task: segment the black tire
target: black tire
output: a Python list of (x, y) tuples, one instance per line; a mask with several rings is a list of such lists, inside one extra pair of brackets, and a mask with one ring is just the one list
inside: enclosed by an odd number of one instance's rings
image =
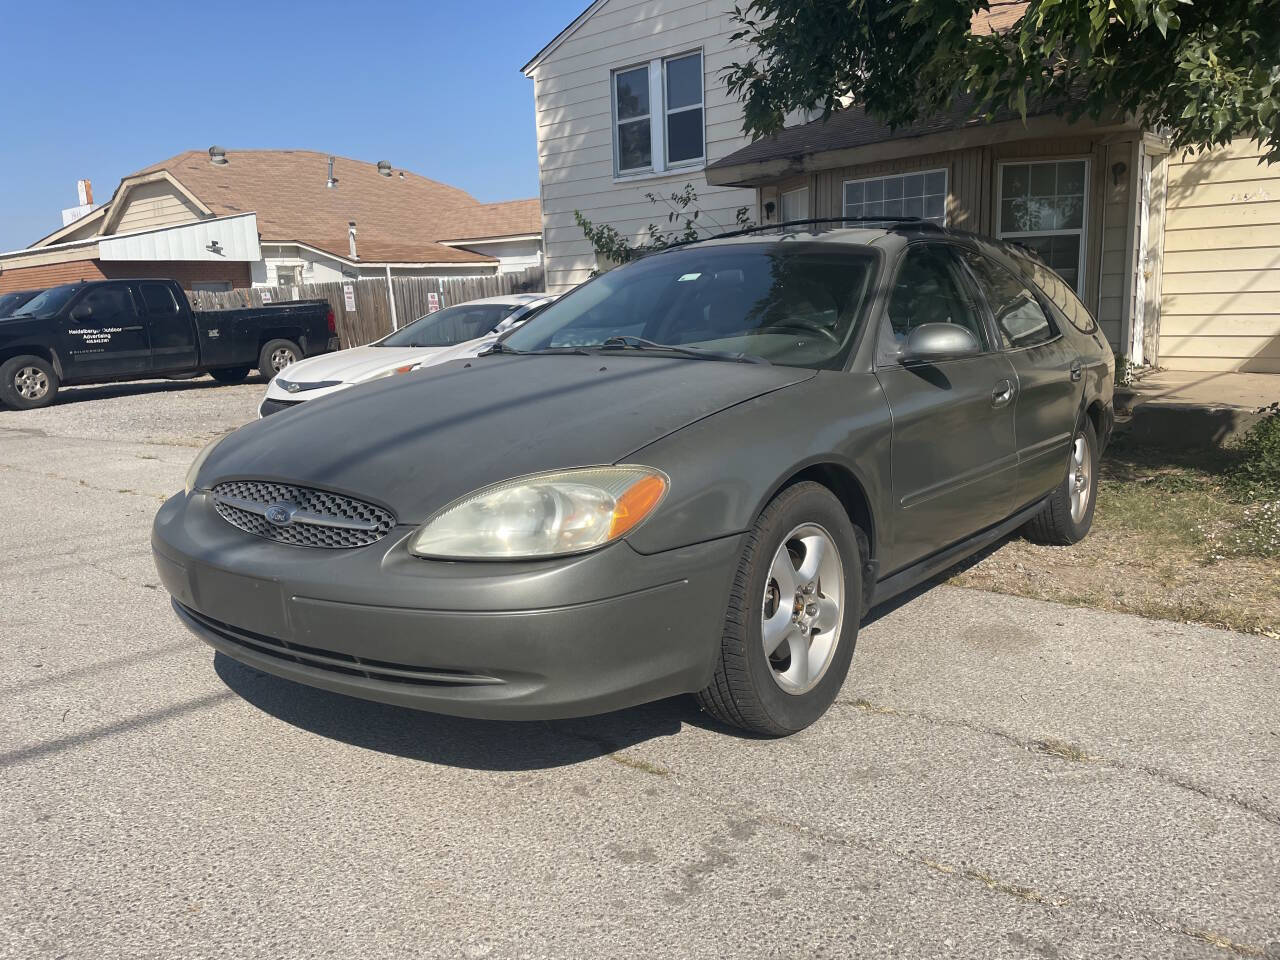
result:
[(0, 365), (0, 403), (12, 409), (21, 410), (45, 407), (54, 401), (60, 386), (60, 379), (51, 364), (42, 358), (32, 355), (22, 355), (11, 358)]
[(265, 344), (261, 350), (257, 368), (262, 375), (268, 379), (274, 377), (284, 367), (275, 365), (273, 358), (278, 351), (287, 351), (292, 354), (292, 358), (285, 366), (296, 362), (302, 359), (302, 351), (296, 343), (285, 339), (273, 339)]
[[(1023, 533), (1028, 539), (1041, 544), (1064, 546), (1080, 542), (1090, 531), (1097, 500), (1099, 445), (1095, 430), (1088, 417), (1083, 417), (1073, 439), (1066, 472), (1063, 480), (1054, 491), (1045, 507), (1023, 527)], [(1083, 441), (1088, 457), (1087, 468), (1088, 498), (1083, 511), (1077, 520), (1072, 514), (1072, 495), (1077, 476), (1075, 449), (1078, 441)]]
[(217, 369), (210, 371), (211, 377), (220, 383), (225, 384), (237, 384), (242, 382), (247, 378), (251, 368), (247, 366), (242, 367), (224, 368)]
[[(719, 655), (711, 684), (696, 696), (701, 707), (719, 720), (757, 734), (783, 737), (805, 728), (821, 717), (834, 701), (848, 673), (856, 641), (862, 602), (862, 565), (858, 535), (840, 501), (826, 487), (812, 482), (801, 482), (785, 489), (766, 507), (750, 531), (731, 587)], [(774, 590), (769, 572), (775, 555), (784, 545), (784, 538), (806, 523), (820, 527), (835, 545), (843, 575), (843, 598), (840, 630), (824, 670), (815, 686), (802, 693), (786, 692), (775, 678), (775, 668), (763, 648), (762, 619), (766, 608), (766, 589)]]

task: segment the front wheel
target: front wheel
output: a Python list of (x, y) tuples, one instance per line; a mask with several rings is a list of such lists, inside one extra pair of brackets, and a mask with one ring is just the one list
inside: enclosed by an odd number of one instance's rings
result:
[(1092, 423), (1085, 417), (1074, 435), (1068, 457), (1066, 476), (1053, 493), (1044, 508), (1025, 525), (1024, 532), (1028, 539), (1046, 545), (1070, 545), (1081, 541), (1090, 531), (1096, 505), (1098, 461), (1098, 440)]
[(730, 593), (719, 656), (711, 684), (697, 695), (702, 708), (722, 721), (762, 735), (785, 736), (803, 729), (821, 717), (834, 701), (850, 667), (860, 618), (862, 565), (856, 532), (842, 504), (824, 485), (804, 481), (785, 489), (765, 508), (750, 533)]
[(32, 355), (12, 357), (0, 365), (0, 403), (14, 409), (33, 409), (47, 406), (54, 401), (60, 385), (60, 380), (52, 365), (42, 358)]
[(292, 341), (281, 339), (276, 339), (265, 343), (260, 354), (258, 368), (260, 373), (269, 379), (275, 376), (288, 366), (302, 358), (301, 348)]

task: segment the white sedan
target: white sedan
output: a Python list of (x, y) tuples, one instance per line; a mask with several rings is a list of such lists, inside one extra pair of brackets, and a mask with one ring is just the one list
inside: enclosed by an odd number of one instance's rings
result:
[(471, 301), (425, 315), (374, 343), (315, 357), (289, 365), (269, 382), (267, 393), (259, 408), (259, 416), (264, 417), (304, 401), (328, 395), (358, 384), (458, 358), (472, 356), (499, 336), (530, 317), (553, 299), (543, 294), (515, 294)]

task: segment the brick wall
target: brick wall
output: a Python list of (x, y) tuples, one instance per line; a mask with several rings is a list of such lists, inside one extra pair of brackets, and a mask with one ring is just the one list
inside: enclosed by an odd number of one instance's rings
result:
[(242, 262), (221, 263), (198, 261), (105, 262), (87, 259), (61, 263), (3, 270), (0, 274), (0, 293), (16, 290), (45, 288), (61, 284), (89, 280), (137, 278), (166, 278), (176, 280), (188, 290), (195, 282), (230, 282), (235, 289), (251, 287), (250, 263)]

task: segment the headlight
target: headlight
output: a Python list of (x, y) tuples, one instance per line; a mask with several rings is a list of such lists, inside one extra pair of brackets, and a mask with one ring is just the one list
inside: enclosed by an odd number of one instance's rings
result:
[(654, 511), (668, 491), (669, 479), (660, 471), (643, 466), (625, 465), (613, 467), (589, 467), (522, 477), (483, 488), (442, 509), (416, 532), (408, 544), (411, 554), (442, 559), (505, 559), (545, 557), (585, 552), (624, 536)]
[(225, 434), (207, 444), (197, 455), (188, 469), (185, 480), (185, 490), (188, 495), (192, 493), (195, 487), (198, 472), (216, 447), (231, 434)]

